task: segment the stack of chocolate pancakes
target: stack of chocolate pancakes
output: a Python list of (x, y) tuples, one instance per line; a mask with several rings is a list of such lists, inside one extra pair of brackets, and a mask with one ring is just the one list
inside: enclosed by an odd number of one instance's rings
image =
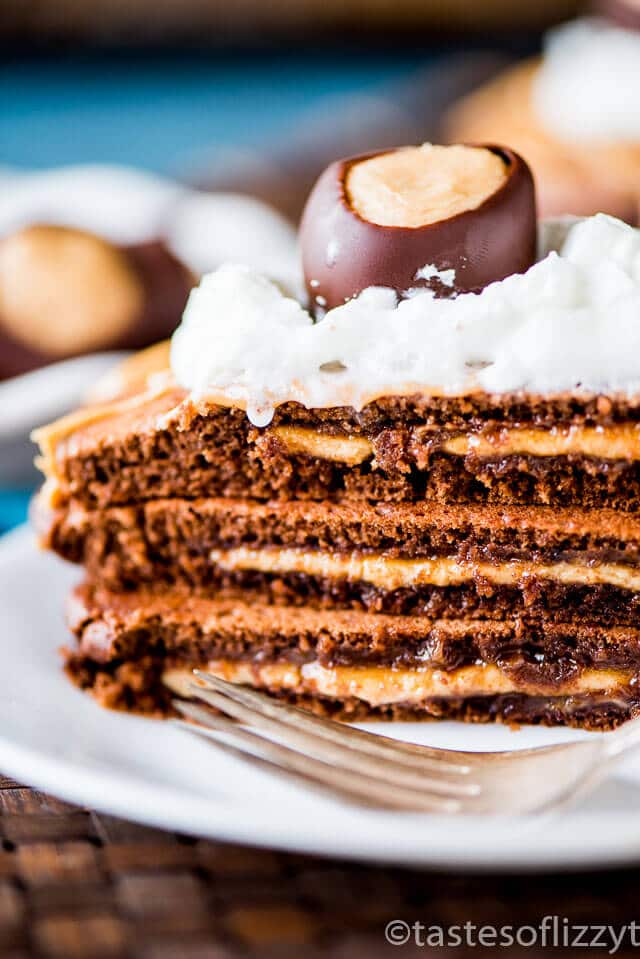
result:
[[(68, 672), (104, 704), (156, 713), (169, 709), (172, 695), (187, 695), (192, 668), (203, 668), (338, 718), (451, 718), (609, 728), (634, 714), (640, 703), (640, 399), (580, 391), (547, 393), (472, 390), (456, 395), (417, 389), (379, 394), (361, 405), (309, 405), (289, 398), (277, 403), (266, 426), (250, 421), (246, 403), (221, 391), (193, 391), (167, 372), (136, 393), (86, 408), (38, 432), (46, 481), (34, 511), (44, 544), (85, 569), (86, 578), (69, 599), (68, 622), (76, 641), (67, 654)], [(451, 281), (443, 270), (455, 268), (460, 291), (475, 290), (533, 263), (532, 221), (520, 212), (499, 257), (470, 263), (467, 282), (458, 252), (454, 211), (442, 236), (445, 252), (421, 278), (437, 297)], [(310, 293), (325, 305), (358, 294), (313, 260), (326, 219), (318, 211), (348, 169), (343, 163), (329, 173), (311, 198), (301, 233)], [(534, 199), (530, 178), (519, 157), (490, 148), (503, 165), (523, 208)], [(372, 283), (356, 283), (398, 288), (376, 255)], [(393, 234), (406, 260), (421, 230)], [(367, 229), (388, 215), (369, 206)], [(495, 202), (496, 186), (470, 213)], [(338, 190), (340, 202), (358, 206), (350, 193)], [(510, 247), (517, 265), (504, 261)]]

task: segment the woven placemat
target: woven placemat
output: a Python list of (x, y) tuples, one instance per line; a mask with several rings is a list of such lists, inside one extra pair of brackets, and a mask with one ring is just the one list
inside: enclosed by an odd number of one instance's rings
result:
[[(286, 854), (184, 837), (137, 825), (68, 804), (0, 777), (0, 955), (9, 959), (32, 957), (138, 959), (225, 959), (236, 956), (359, 959), (393, 956), (407, 958), (438, 953), (449, 957), (496, 954), (499, 950), (471, 947), (441, 949), (415, 943), (412, 926), (419, 921), (427, 931), (437, 924), (448, 929), (454, 924), (534, 926), (545, 916), (560, 916), (572, 923), (606, 923), (618, 928), (631, 921), (638, 911), (639, 870), (576, 875), (490, 877), (429, 873)], [(385, 927), (395, 918), (412, 925), (411, 941), (401, 947), (386, 944)], [(499, 955), (540, 955), (537, 948), (500, 948)], [(628, 942), (616, 954), (627, 955)]]

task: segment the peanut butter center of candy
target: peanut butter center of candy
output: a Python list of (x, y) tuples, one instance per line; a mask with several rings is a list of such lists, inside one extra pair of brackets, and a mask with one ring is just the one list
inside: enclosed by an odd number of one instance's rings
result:
[(101, 348), (114, 342), (127, 331), (143, 308), (144, 292), (140, 280), (123, 253), (99, 237), (74, 229), (59, 226), (35, 225), (21, 230), (0, 242), (0, 328), (25, 346), (52, 357)]
[(361, 218), (377, 225), (416, 228), (448, 219), (463, 212), (476, 209), (499, 189), (507, 178), (507, 168), (503, 158), (486, 148), (462, 146), (437, 146), (425, 144), (400, 149), (358, 162), (351, 166), (347, 174), (345, 185), (347, 197), (352, 208)]

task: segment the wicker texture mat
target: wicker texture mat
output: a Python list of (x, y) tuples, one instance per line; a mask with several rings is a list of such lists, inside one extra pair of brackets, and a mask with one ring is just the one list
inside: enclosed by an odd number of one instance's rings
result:
[[(400, 948), (385, 943), (384, 928), (393, 917), (447, 926), (454, 923), (535, 924), (545, 915), (561, 915), (576, 923), (607, 922), (619, 927), (637, 914), (640, 871), (542, 877), (469, 877), (366, 866), (252, 849), (173, 835), (74, 807), (0, 777), (0, 954), (3, 958), (84, 959), (225, 959), (236, 956), (359, 959), (393, 956), (405, 958), (437, 954), (449, 957), (498, 954), (487, 949), (431, 949), (409, 944)], [(536, 949), (500, 949), (499, 955), (540, 955)]]

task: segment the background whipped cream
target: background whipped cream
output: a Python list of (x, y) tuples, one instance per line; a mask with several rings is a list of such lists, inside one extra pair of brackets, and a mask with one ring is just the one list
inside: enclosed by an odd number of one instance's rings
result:
[(31, 224), (56, 224), (92, 232), (116, 244), (138, 244), (162, 238), (175, 255), (195, 272), (200, 273), (240, 256), (254, 268), (272, 276), (293, 292), (303, 289), (295, 230), (279, 213), (257, 199), (239, 194), (201, 192), (160, 176), (126, 167), (106, 165), (77, 165), (40, 172), (24, 172), (0, 167), (0, 238)]
[(547, 127), (555, 132), (560, 139), (574, 139), (580, 142), (595, 141), (640, 141), (640, 32), (628, 31), (596, 18), (583, 18), (559, 27), (547, 34), (543, 60), (535, 78), (533, 92), (535, 108)]
[(359, 408), (375, 395), (420, 391), (456, 395), (479, 389), (497, 393), (518, 390), (546, 393), (574, 390), (636, 393), (640, 390), (640, 231), (602, 213), (583, 221), (554, 222), (541, 232), (541, 250), (548, 251), (551, 238), (558, 246), (525, 273), (491, 284), (479, 294), (468, 293), (449, 299), (437, 299), (426, 289), (400, 301), (391, 289), (371, 287), (344, 305), (329, 311), (317, 325), (297, 301), (287, 297), (271, 281), (244, 266), (226, 265), (207, 275), (191, 294), (182, 321), (172, 340), (171, 365), (178, 383), (198, 395), (214, 394), (244, 406), (256, 426), (270, 422), (275, 405), (291, 399), (312, 408), (346, 404)]
[(174, 206), (185, 192), (184, 187), (163, 177), (125, 167), (95, 164), (77, 165), (44, 171), (28, 172), (0, 169), (0, 187), (2, 191), (2, 204), (0, 208), (0, 235), (7, 235), (23, 227), (36, 223), (46, 223), (72, 227), (95, 233), (116, 244), (134, 244), (154, 239), (163, 234)]

